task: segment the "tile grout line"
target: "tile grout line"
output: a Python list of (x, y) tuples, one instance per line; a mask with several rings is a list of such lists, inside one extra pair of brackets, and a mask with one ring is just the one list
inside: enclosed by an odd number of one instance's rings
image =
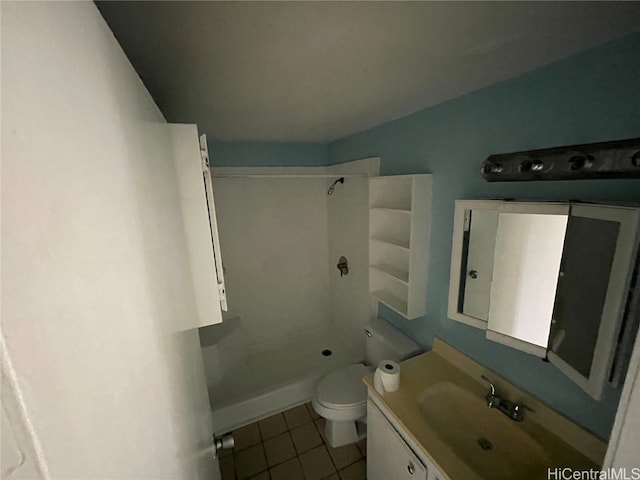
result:
[(319, 431), (318, 424), (317, 426), (315, 422), (312, 417), (312, 423), (315, 429), (320, 436), (322, 442), (322, 446), (327, 450), (327, 453), (333, 466), (334, 466), (335, 472), (339, 474), (339, 470), (334, 460), (329, 452), (327, 445), (328, 442), (327, 442), (322, 434), (323, 433)]
[(333, 448), (328, 443), (323, 436), (314, 420), (312, 420), (312, 424), (313, 423), (316, 430), (320, 435), (322, 441), (322, 445), (326, 448), (332, 463), (334, 466), (337, 473), (338, 473), (353, 465), (366, 458), (362, 453), (359, 448), (356, 444), (357, 442), (352, 444), (358, 451), (360, 458), (344, 466), (340, 470), (338, 467), (330, 453), (329, 448)]
[[(258, 431), (260, 442), (245, 447), (241, 450), (231, 452), (234, 462), (234, 479), (241, 480), (236, 469), (235, 460), (236, 454), (245, 451), (246, 449), (260, 445), (266, 461), (267, 468), (252, 475), (255, 476), (266, 473), (271, 477), (271, 470), (285, 463), (296, 459), (298, 463), (302, 467), (300, 456), (321, 446), (326, 452), (333, 467), (333, 472), (328, 476), (338, 475), (340, 478), (340, 473), (359, 462), (367, 459), (356, 443), (353, 444), (359, 453), (359, 458), (346, 465), (339, 469), (335, 461), (329, 452), (331, 448), (322, 433), (319, 424), (315, 423), (323, 417), (314, 418), (306, 402), (299, 406), (304, 406), (306, 412), (310, 420), (298, 425), (291, 427), (287, 421), (283, 411), (273, 415), (281, 415), (286, 429), (280, 433), (265, 440), (259, 421), (254, 422)], [(269, 465), (266, 453), (265, 442), (285, 434), (287, 435), (293, 447), (294, 456), (273, 465)], [(315, 432), (320, 435), (321, 444), (307, 449), (299, 453), (293, 441), (292, 430), (308, 425), (311, 423)]]
[[(287, 459), (275, 464), (272, 466), (268, 466), (267, 470), (269, 470), (289, 461), (297, 457), (297, 452), (296, 456)], [(286, 431), (280, 434), (275, 437), (271, 437), (271, 439), (286, 434), (288, 435), (290, 440), (291, 440), (292, 445), (294, 445), (294, 452), (296, 452), (295, 447), (294, 443), (289, 430)], [(265, 450), (265, 458), (266, 456), (266, 447)], [(267, 460), (267, 465), (268, 463), (268, 458)]]
[[(330, 460), (334, 468), (334, 472), (333, 472), (328, 476), (323, 478), (327, 478), (337, 473), (339, 477), (339, 471), (336, 466), (330, 454), (329, 454), (325, 440), (318, 428), (312, 415), (309, 412), (309, 416), (311, 420), (310, 422), (314, 429), (320, 436), (321, 441), (321, 445), (314, 447), (310, 448), (303, 453), (313, 450), (322, 446), (326, 450)], [(301, 463), (299, 459), (299, 453), (298, 456), (298, 461)], [(305, 408), (306, 410), (306, 403)]]
[(361, 461), (366, 458), (362, 453), (356, 443), (353, 444), (358, 451), (359, 455), (358, 459), (349, 463), (341, 468), (339, 468), (330, 453), (330, 446), (320, 431), (319, 427), (316, 422), (312, 417), (312, 422), (316, 430), (319, 434), (322, 441), (322, 445), (324, 446), (335, 469), (335, 473), (339, 473), (343, 471), (349, 467)]

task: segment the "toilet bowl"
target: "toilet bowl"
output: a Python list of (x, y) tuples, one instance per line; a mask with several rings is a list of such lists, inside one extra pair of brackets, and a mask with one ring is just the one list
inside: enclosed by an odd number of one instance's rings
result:
[(316, 386), (316, 393), (312, 401), (313, 408), (320, 416), (326, 419), (325, 430), (325, 436), (331, 446), (337, 447), (355, 442), (366, 435), (365, 423), (367, 407), (367, 391), (362, 379), (366, 374), (371, 373), (372, 369), (362, 364), (355, 364), (335, 370), (322, 378)]
[(375, 370), (375, 366), (383, 359), (401, 361), (421, 353), (421, 347), (401, 332), (382, 319), (376, 319), (367, 324), (365, 341), (367, 354), (367, 360), (372, 366), (357, 364), (339, 368), (327, 374), (317, 383), (312, 404), (315, 411), (322, 417), (326, 419), (325, 428), (325, 436), (329, 444), (334, 448), (353, 443), (366, 436), (367, 389), (361, 378)]

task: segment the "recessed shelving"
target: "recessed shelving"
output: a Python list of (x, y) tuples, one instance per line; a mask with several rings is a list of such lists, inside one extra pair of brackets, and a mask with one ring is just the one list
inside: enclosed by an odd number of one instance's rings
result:
[(405, 284), (407, 284), (409, 280), (409, 272), (388, 264), (376, 264), (371, 266), (371, 268), (381, 272)]
[(373, 297), (390, 308), (397, 312), (406, 317), (408, 312), (408, 306), (406, 301), (395, 296), (384, 290), (380, 290), (371, 293)]
[(377, 238), (375, 237), (370, 239), (371, 241), (376, 242), (394, 247), (401, 248), (405, 250), (409, 250), (410, 244), (408, 240), (404, 241), (404, 240), (395, 239), (391, 238)]
[(426, 289), (431, 200), (431, 175), (402, 175), (370, 178), (369, 204), (370, 256), (369, 266), (370, 293), (379, 301), (409, 319), (417, 318), (426, 314)]
[(396, 208), (382, 207), (370, 207), (370, 211), (376, 211), (394, 213), (399, 214), (410, 215), (412, 210), (408, 209)]
[(404, 210), (410, 211), (412, 207), (412, 194), (413, 180), (411, 175), (402, 175), (400, 176), (374, 177), (370, 181), (370, 189), (369, 204), (370, 208), (386, 208)]

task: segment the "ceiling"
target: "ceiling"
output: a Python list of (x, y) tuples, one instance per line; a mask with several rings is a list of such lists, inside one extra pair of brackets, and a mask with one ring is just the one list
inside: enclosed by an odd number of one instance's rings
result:
[(338, 139), (531, 70), (548, 63), (640, 29), (640, 2), (266, 2), (122, 2), (96, 1), (97, 6), (168, 121), (194, 123), (212, 139), (225, 141), (324, 142)]

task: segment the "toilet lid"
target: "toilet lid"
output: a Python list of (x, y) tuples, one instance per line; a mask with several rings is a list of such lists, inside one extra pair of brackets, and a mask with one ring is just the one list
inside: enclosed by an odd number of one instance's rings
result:
[(339, 409), (348, 408), (365, 403), (367, 395), (366, 387), (361, 379), (370, 372), (364, 365), (357, 364), (342, 368), (330, 373), (321, 379), (317, 385), (316, 389), (318, 401), (328, 408)]

